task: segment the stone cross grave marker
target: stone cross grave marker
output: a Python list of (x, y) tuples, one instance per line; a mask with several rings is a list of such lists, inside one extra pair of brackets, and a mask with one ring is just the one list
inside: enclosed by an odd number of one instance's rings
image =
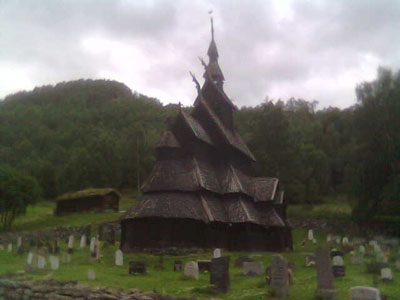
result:
[(115, 265), (118, 266), (123, 266), (123, 253), (119, 248), (117, 251), (116, 249), (115, 256)]
[(221, 250), (218, 248), (216, 248), (213, 252), (213, 258), (217, 258), (221, 257)]
[(382, 268), (381, 271), (381, 280), (384, 282), (393, 282), (393, 277), (392, 270), (389, 268)]
[(271, 286), (275, 288), (276, 290), (276, 297), (279, 298), (286, 298), (289, 292), (289, 279), (288, 268), (286, 260), (280, 255), (276, 255), (272, 258), (271, 265)]
[(147, 271), (146, 262), (142, 261), (130, 261), (129, 264), (129, 273), (130, 275), (139, 274), (146, 274)]
[(264, 266), (262, 262), (244, 262), (243, 265), (243, 275), (248, 276), (258, 276), (263, 275), (264, 271)]
[(335, 299), (336, 295), (334, 284), (334, 278), (332, 273), (332, 269), (330, 257), (328, 250), (323, 248), (319, 248), (316, 252), (316, 260), (317, 282), (317, 287), (316, 294), (323, 296), (323, 299)]
[(229, 267), (230, 257), (228, 256), (223, 256), (225, 257), (214, 258), (211, 260), (210, 279), (210, 283), (214, 285), (214, 290), (217, 292), (223, 293), (227, 293), (229, 290), (230, 286)]
[(68, 254), (73, 254), (74, 240), (74, 236), (72, 235), (70, 235), (68, 239), (68, 251), (67, 249)]
[(334, 256), (332, 260), (332, 269), (334, 277), (344, 277), (346, 273), (345, 272), (345, 268), (343, 258), (342, 256)]
[(80, 249), (84, 249), (85, 248), (87, 243), (87, 239), (86, 235), (82, 235), (80, 241)]
[(58, 270), (59, 268), (59, 258), (55, 256), (51, 256), (49, 257), (50, 265), (51, 269), (54, 270)]
[(186, 263), (184, 269), (184, 276), (187, 278), (198, 280), (199, 276), (199, 270), (197, 262), (193, 261), (189, 261), (191, 262)]
[(174, 271), (178, 271), (179, 272), (183, 270), (183, 265), (182, 261), (178, 260), (174, 262)]
[(46, 261), (44, 256), (42, 255), (38, 255), (38, 260), (37, 265), (38, 269), (44, 269), (45, 265), (46, 265)]
[(379, 289), (371, 287), (359, 286), (355, 286), (357, 287), (352, 287), (350, 290), (350, 299), (353, 300), (381, 300), (381, 295)]
[(311, 241), (315, 238), (314, 237), (313, 231), (314, 230), (310, 229), (308, 231), (308, 240)]
[(93, 269), (89, 269), (87, 274), (88, 280), (95, 280), (96, 278), (95, 271)]

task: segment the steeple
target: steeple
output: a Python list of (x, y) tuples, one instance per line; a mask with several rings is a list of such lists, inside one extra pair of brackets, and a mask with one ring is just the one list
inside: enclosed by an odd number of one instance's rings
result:
[[(207, 54), (209, 57), (209, 61), (206, 72), (203, 77), (207, 80), (211, 80), (210, 79), (215, 83), (222, 89), (223, 83), (225, 79), (223, 74), (219, 66), (218, 61), (219, 54), (218, 53), (217, 47), (215, 42), (214, 37), (213, 18), (211, 16), (211, 41), (208, 49)], [(207, 75), (207, 70), (209, 73), (209, 75)]]

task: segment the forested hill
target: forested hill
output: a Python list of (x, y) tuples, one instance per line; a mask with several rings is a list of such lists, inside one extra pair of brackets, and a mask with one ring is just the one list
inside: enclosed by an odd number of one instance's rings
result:
[[(287, 101), (267, 101), (256, 107), (243, 107), (235, 115), (235, 125), (257, 159), (256, 174), (262, 176), (276, 176), (281, 179), (288, 199), (291, 203), (317, 203), (322, 196), (353, 195), (358, 201), (355, 212), (358, 217), (365, 219), (374, 214), (398, 215), (400, 211), (400, 99), (400, 75), (380, 68), (378, 78), (372, 82), (360, 84), (357, 88), (358, 104), (352, 108), (341, 110), (334, 107), (317, 112), (313, 103), (294, 98)], [(92, 187), (134, 188), (149, 174), (154, 162), (154, 149), (165, 126), (165, 120), (177, 114), (178, 106), (174, 105), (163, 106), (159, 101), (131, 91), (123, 83), (101, 80), (81, 80), (33, 89), (31, 92), (22, 92), (6, 97), (0, 104), (0, 165), (8, 165), (37, 179), (45, 197), (51, 199), (62, 193)]]
[(22, 92), (6, 97), (0, 104), (0, 162), (30, 174), (38, 180), (45, 198), (52, 198), (61, 193), (82, 188), (107, 186), (120, 187), (137, 187), (137, 151), (140, 155), (140, 177), (146, 176), (154, 161), (153, 150), (159, 138), (159, 134), (164, 127), (164, 120), (176, 110), (176, 106), (172, 105), (165, 107), (157, 100), (132, 92), (123, 83), (101, 80), (80, 80), (36, 88), (30, 92)]

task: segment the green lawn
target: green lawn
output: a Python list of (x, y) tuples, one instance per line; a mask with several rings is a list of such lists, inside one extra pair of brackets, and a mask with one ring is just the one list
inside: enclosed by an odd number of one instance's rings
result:
[[(225, 299), (268, 299), (268, 287), (265, 282), (264, 276), (246, 277), (240, 275), (241, 269), (233, 267), (234, 260), (239, 256), (249, 254), (242, 252), (226, 252), (222, 254), (231, 256), (230, 276), (231, 282), (231, 289), (228, 295), (210, 295), (209, 274), (203, 273), (198, 281), (184, 279), (181, 273), (172, 272), (174, 260), (180, 259), (185, 262), (200, 259), (209, 259), (211, 255), (211, 249), (209, 254), (183, 256), (179, 257), (165, 257), (164, 261), (165, 271), (156, 271), (154, 267), (158, 262), (158, 256), (139, 254), (127, 254), (124, 258), (124, 267), (115, 267), (113, 253), (117, 249), (117, 245), (102, 250), (102, 260), (98, 263), (90, 262), (88, 249), (82, 250), (77, 249), (79, 241), (76, 241), (76, 250), (73, 256), (71, 264), (61, 264), (60, 269), (55, 272), (48, 270), (32, 273), (33, 277), (38, 279), (53, 278), (57, 280), (77, 280), (82, 283), (94, 286), (104, 286), (117, 289), (119, 288), (126, 289), (138, 288), (145, 291), (157, 290), (163, 293), (173, 294), (177, 296), (197, 297), (203, 299), (214, 297)], [(295, 252), (283, 254), (288, 260), (296, 264), (294, 272), (294, 282), (290, 289), (290, 296), (286, 299), (297, 300), (312, 299), (316, 284), (316, 268), (304, 267), (304, 252), (314, 252), (318, 246), (324, 244), (326, 234), (315, 233), (319, 243), (315, 245), (309, 245), (304, 249), (299, 246), (300, 242), (306, 235), (306, 230), (294, 230)], [(338, 291), (339, 299), (348, 299), (348, 292), (351, 287), (358, 285), (367, 285), (372, 286), (372, 274), (367, 274), (364, 266), (351, 266), (348, 255), (345, 260), (347, 276), (343, 278), (335, 279), (335, 285)], [(8, 253), (4, 249), (0, 254), (0, 273), (7, 273), (22, 272), (26, 259), (26, 255), (19, 256), (15, 253)], [(394, 272), (395, 282), (391, 284), (380, 283), (380, 289), (392, 299), (400, 299), (400, 293), (399, 282), (400, 272)], [(132, 276), (128, 275), (128, 261), (133, 260), (147, 260), (149, 274)], [(262, 261), (267, 267), (274, 253), (253, 253), (249, 255), (258, 261)], [(94, 269), (96, 273), (96, 281), (90, 281), (86, 279), (88, 269)], [(62, 248), (65, 250), (65, 243)]]

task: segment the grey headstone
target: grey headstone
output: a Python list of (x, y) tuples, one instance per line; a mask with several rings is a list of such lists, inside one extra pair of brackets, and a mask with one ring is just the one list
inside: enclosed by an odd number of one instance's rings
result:
[(71, 254), (73, 253), (74, 241), (74, 236), (72, 235), (70, 235), (68, 239), (68, 253)]
[(90, 252), (94, 252), (95, 251), (96, 239), (95, 237), (92, 237), (90, 241)]
[(37, 264), (38, 269), (44, 269), (45, 265), (46, 265), (46, 261), (44, 256), (40, 255), (38, 255), (38, 259)]
[(187, 278), (198, 280), (199, 276), (199, 270), (197, 262), (193, 261), (187, 262), (184, 268), (184, 276)]
[(361, 255), (365, 255), (366, 250), (364, 246), (362, 245), (360, 245), (359, 248), (359, 252)]
[(214, 285), (214, 287), (215, 291), (223, 293), (227, 293), (228, 292), (230, 287), (229, 266), (230, 257), (228, 256), (223, 256), (225, 257), (216, 258), (212, 259), (211, 263), (210, 276), (210, 283)]
[(178, 271), (179, 272), (183, 270), (183, 265), (182, 261), (178, 260), (174, 262), (174, 271)]
[(275, 255), (272, 259), (271, 264), (271, 286), (275, 288), (276, 292), (275, 296), (278, 298), (286, 298), (289, 292), (289, 279), (288, 266), (286, 261), (283, 257), (279, 255)]
[(347, 237), (343, 237), (342, 242), (343, 245), (345, 245), (349, 244), (349, 239)]
[(55, 256), (51, 256), (49, 257), (50, 265), (52, 270), (58, 270), (59, 268), (59, 258)]
[(344, 261), (342, 256), (334, 256), (332, 260), (333, 267), (334, 266), (344, 266)]
[(87, 239), (86, 235), (82, 235), (80, 241), (80, 247), (81, 249), (85, 248), (87, 243)]
[(34, 254), (33, 252), (29, 252), (27, 258), (27, 265), (31, 266), (33, 262)]
[(321, 296), (325, 299), (336, 299), (336, 293), (334, 285), (334, 278), (332, 273), (332, 269), (330, 257), (329, 253), (327, 249), (319, 248), (316, 252), (316, 260), (317, 282), (317, 288), (316, 293)]
[(246, 262), (254, 262), (254, 259), (251, 258), (247, 256), (240, 256), (240, 257), (236, 259), (234, 264), (236, 268), (237, 267), (241, 268), (243, 267), (243, 263)]
[(382, 281), (387, 282), (392, 282), (393, 280), (393, 276), (392, 272), (390, 268), (385, 268), (381, 269), (381, 277)]
[(314, 237), (313, 231), (314, 230), (310, 229), (308, 231), (308, 240), (311, 241), (315, 238)]
[(130, 275), (139, 274), (146, 274), (147, 270), (147, 266), (145, 261), (130, 261), (129, 264), (129, 273)]
[(13, 248), (13, 247), (12, 243), (9, 243), (7, 248), (9, 253), (11, 253)]
[(248, 276), (258, 276), (263, 275), (264, 271), (264, 266), (262, 262), (244, 262), (243, 265), (243, 275)]
[(381, 295), (379, 289), (371, 287), (359, 286), (350, 289), (350, 299), (353, 300), (381, 300)]
[(93, 269), (89, 269), (87, 274), (88, 280), (95, 280), (96, 278), (95, 271)]
[(123, 253), (119, 248), (117, 251), (116, 249), (115, 256), (115, 265), (118, 266), (123, 266)]
[(213, 252), (213, 258), (217, 258), (221, 257), (221, 250), (218, 248), (216, 248)]
[(17, 241), (17, 246), (18, 248), (22, 246), (22, 240), (21, 236), (18, 236)]

